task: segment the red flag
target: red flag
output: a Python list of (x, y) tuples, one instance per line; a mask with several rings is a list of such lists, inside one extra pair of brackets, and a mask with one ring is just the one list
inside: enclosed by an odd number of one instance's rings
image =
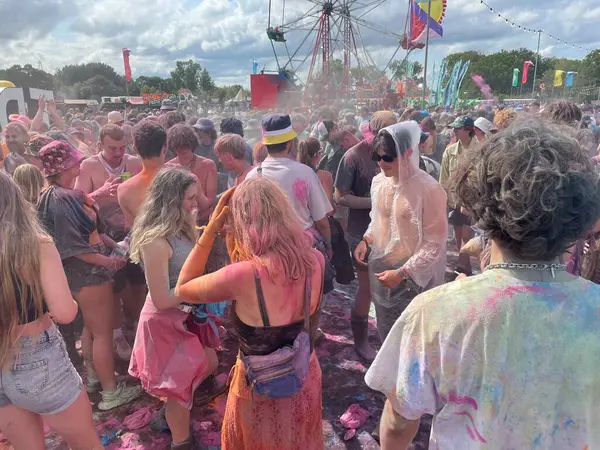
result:
[(132, 78), (131, 69), (129, 60), (129, 56), (131, 52), (128, 48), (123, 48), (122, 50), (124, 63), (125, 77), (127, 82), (131, 82)]
[(534, 66), (534, 63), (530, 61), (525, 61), (524, 64), (522, 74), (522, 84), (526, 84), (527, 82), (528, 76), (528, 72), (530, 67)]

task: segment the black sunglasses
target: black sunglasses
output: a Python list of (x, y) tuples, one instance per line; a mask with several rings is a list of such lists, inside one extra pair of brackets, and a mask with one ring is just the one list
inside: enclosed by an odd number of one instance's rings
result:
[(387, 155), (387, 154), (382, 156), (377, 153), (373, 153), (372, 158), (372, 160), (376, 162), (380, 162), (382, 160), (387, 163), (391, 163), (398, 157)]

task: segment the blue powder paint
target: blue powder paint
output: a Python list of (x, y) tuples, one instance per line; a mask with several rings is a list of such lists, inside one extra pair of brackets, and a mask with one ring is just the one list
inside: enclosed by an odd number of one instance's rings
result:
[(564, 426), (565, 429), (569, 427), (569, 426), (573, 426), (575, 423), (573, 419), (570, 418), (565, 421)]
[(419, 362), (415, 360), (411, 366), (410, 365), (409, 374), (409, 383), (414, 386), (419, 385), (420, 385), (420, 369)]
[(553, 429), (552, 430), (552, 437), (554, 437), (556, 433), (559, 429), (559, 426), (558, 425), (554, 425)]
[(540, 433), (535, 439), (533, 443), (533, 447), (534, 449), (540, 446), (541, 446), (542, 442), (542, 436)]

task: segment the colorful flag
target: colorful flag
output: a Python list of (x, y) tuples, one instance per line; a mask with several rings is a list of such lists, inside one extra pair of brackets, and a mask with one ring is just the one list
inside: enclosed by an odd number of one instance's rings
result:
[(563, 85), (563, 75), (565, 72), (561, 70), (557, 70), (555, 71), (554, 82), (554, 87), (559, 87)]
[(567, 72), (565, 84), (566, 87), (572, 87), (573, 85), (574, 79), (574, 75), (578, 73), (576, 72), (571, 71)]
[(258, 72), (259, 63), (258, 63), (257, 59), (253, 59), (253, 74), (257, 74)]
[(528, 79), (528, 72), (530, 68), (530, 67), (534, 66), (534, 63), (531, 61), (525, 61), (523, 67), (522, 80), (522, 84), (526, 84)]
[(443, 37), (442, 21), (445, 14), (446, 4), (446, 0), (431, 0), (431, 14), (428, 16), (429, 8), (429, 0), (411, 0), (411, 12), (410, 41), (423, 41), (427, 38), (426, 27), (429, 21), (430, 33), (429, 37)]
[(129, 56), (131, 52), (128, 48), (123, 48), (122, 51), (123, 55), (124, 65), (125, 77), (127, 82), (131, 82), (132, 78), (131, 68), (130, 65)]
[(514, 68), (513, 71), (512, 87), (517, 87), (519, 83), (519, 75), (520, 71), (518, 68)]

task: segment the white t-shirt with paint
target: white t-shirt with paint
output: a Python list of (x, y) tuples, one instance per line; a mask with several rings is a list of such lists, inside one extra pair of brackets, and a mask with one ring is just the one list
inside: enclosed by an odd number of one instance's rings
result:
[(409, 420), (416, 420), (426, 413), (434, 415), (429, 450), (591, 450), (600, 448), (600, 286), (579, 278), (560, 283), (521, 281), (505, 270), (493, 269), (479, 275), (437, 287), (415, 298), (394, 325), (366, 376), (367, 386), (385, 394), (398, 414)]
[[(262, 176), (276, 182), (284, 191), (290, 200), (299, 219), (305, 229), (312, 227), (314, 222), (322, 219), (333, 209), (316, 174), (310, 167), (288, 158), (274, 158), (269, 156), (261, 163)], [(252, 179), (260, 177), (257, 166), (247, 174), (246, 179)]]

